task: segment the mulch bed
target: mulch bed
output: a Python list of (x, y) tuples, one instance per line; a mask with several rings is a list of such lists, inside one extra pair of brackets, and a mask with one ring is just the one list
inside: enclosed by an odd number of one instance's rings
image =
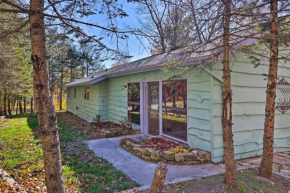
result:
[(193, 150), (195, 150), (195, 148), (190, 148), (188, 145), (177, 142), (161, 137), (154, 137), (138, 136), (140, 137), (129, 138), (129, 140), (133, 143), (141, 145), (142, 147), (151, 148), (157, 151), (163, 152), (168, 150), (172, 151), (176, 153), (187, 153)]
[(84, 134), (88, 134), (95, 138), (104, 138), (115, 137), (125, 135), (130, 135), (139, 134), (140, 132), (141, 131), (135, 129), (124, 127), (116, 123), (108, 122), (101, 122), (98, 124), (95, 122), (89, 123), (85, 120), (69, 112), (61, 112), (63, 113), (58, 113), (58, 114), (64, 123), (68, 124), (72, 129), (75, 129)]

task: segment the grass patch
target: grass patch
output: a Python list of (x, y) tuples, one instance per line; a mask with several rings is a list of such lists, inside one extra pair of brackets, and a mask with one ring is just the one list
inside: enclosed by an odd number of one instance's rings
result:
[(174, 184), (168, 185), (166, 187), (166, 191), (169, 193), (180, 193), (203, 192), (212, 192), (235, 193), (257, 193), (261, 192), (282, 193), (288, 192), (290, 189), (290, 181), (280, 176), (273, 174), (272, 178), (269, 180), (264, 179), (257, 176), (258, 171), (254, 169), (239, 171), (238, 174), (238, 189), (231, 189), (227, 187), (224, 183), (224, 174), (209, 177), (201, 178), (197, 180), (192, 180)]
[[(81, 141), (93, 138), (90, 135), (84, 134), (76, 130), (72, 129), (60, 119), (59, 122), (60, 129), (59, 130), (61, 144), (63, 171), (65, 185), (68, 191), (75, 192), (112, 192), (124, 190), (138, 186), (138, 184), (129, 179), (126, 175), (116, 169), (109, 163), (105, 160), (96, 156), (93, 152), (86, 148), (86, 145)], [(44, 175), (43, 165), (44, 166), (41, 141), (38, 137), (38, 122), (36, 114), (26, 114), (28, 115), (16, 116), (13, 118), (0, 120), (0, 166), (13, 176), (18, 183), (25, 187), (27, 192), (45, 192)]]

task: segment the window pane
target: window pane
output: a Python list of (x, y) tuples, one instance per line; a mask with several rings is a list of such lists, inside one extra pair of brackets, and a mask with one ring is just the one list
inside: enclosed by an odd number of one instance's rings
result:
[(150, 93), (150, 104), (149, 102), (150, 106), (150, 109), (153, 110), (157, 110), (159, 109), (158, 105), (159, 107), (159, 84), (157, 83), (158, 84), (154, 83), (149, 83)]
[(128, 101), (131, 102), (140, 102), (140, 83), (129, 83), (128, 86)]
[(166, 109), (168, 110), (163, 109), (163, 116), (162, 114), (163, 120), (163, 133), (170, 136), (186, 141), (187, 141), (187, 123), (186, 112), (182, 111), (175, 110), (171, 109), (171, 110)]
[(187, 84), (186, 80), (174, 80), (172, 81), (164, 81), (163, 84), (163, 106), (174, 107), (183, 108), (187, 108)]
[(129, 83), (128, 86), (128, 120), (133, 123), (136, 124), (140, 125), (140, 83)]
[(163, 84), (163, 94), (162, 99), (163, 97), (162, 106), (162, 113), (163, 129), (163, 133), (170, 136), (186, 141), (187, 141), (187, 81), (185, 80), (174, 80), (172, 81), (164, 81)]
[(128, 118), (130, 122), (140, 125), (140, 105), (136, 105), (130, 104), (128, 106)]

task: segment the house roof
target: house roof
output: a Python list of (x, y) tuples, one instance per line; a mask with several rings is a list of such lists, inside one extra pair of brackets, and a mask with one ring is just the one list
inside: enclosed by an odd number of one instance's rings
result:
[[(124, 64), (120, 66), (114, 67), (104, 70), (98, 72), (83, 78), (74, 81), (63, 86), (66, 87), (72, 87), (77, 86), (94, 84), (110, 77), (118, 76), (143, 72), (155, 70), (160, 69), (164, 66), (165, 63), (174, 62), (179, 66), (186, 65), (198, 65), (207, 60), (219, 55), (221, 55), (217, 53), (221, 53), (222, 49), (221, 44), (222, 46), (222, 42), (219, 38), (217, 41), (201, 45), (196, 45), (184, 48), (182, 48), (168, 52), (154, 55), (141, 59)], [(254, 41), (251, 39), (242, 39), (236, 42), (235, 47), (246, 44), (250, 44)]]

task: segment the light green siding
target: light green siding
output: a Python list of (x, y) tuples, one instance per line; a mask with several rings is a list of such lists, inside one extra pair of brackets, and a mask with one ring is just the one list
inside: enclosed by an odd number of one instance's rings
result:
[[(232, 71), (233, 111), (233, 128), (234, 138), (235, 158), (238, 159), (249, 157), (257, 156), (262, 154), (265, 113), (266, 88), (267, 82), (265, 74), (268, 74), (268, 61), (264, 61), (260, 66), (256, 67), (248, 61), (245, 58), (243, 53), (236, 53), (234, 58), (232, 56)], [(222, 110), (222, 86), (220, 82), (214, 80), (213, 90), (214, 94), (213, 99), (213, 143), (212, 160), (218, 162), (223, 160), (223, 149), (222, 126), (221, 120)], [(276, 109), (275, 132), (275, 138), (274, 143), (275, 151), (281, 151), (290, 150), (290, 123), (289, 118), (290, 112), (283, 115)], [(290, 67), (289, 63), (284, 63), (279, 66), (278, 75), (285, 78), (290, 81)], [(222, 78), (222, 64), (219, 62), (214, 65), (213, 72)], [(277, 91), (278, 96), (279, 98), (279, 91)]]
[(101, 117), (102, 121), (106, 121), (108, 120), (107, 107), (107, 98), (108, 100), (107, 93), (107, 81), (105, 80), (100, 83), (91, 85), (89, 85), (90, 90), (90, 94), (89, 100), (84, 100), (84, 92), (85, 86), (80, 86), (76, 87), (76, 98), (74, 98), (74, 87), (70, 87), (70, 97), (67, 97), (67, 110), (80, 117), (88, 121), (88, 122), (92, 122), (96, 117), (97, 114), (101, 115)]
[[(256, 156), (262, 154), (263, 142), (263, 134), (265, 113), (266, 87), (267, 82), (264, 74), (268, 74), (268, 61), (264, 61), (260, 66), (256, 67), (247, 60), (242, 53), (237, 53), (231, 58), (232, 64), (233, 115), (233, 130), (234, 136), (235, 158), (238, 159)], [(188, 91), (188, 145), (211, 152), (212, 161), (217, 162), (223, 161), (223, 143), (221, 118), (222, 112), (222, 83), (219, 81), (222, 76), (222, 66), (221, 62), (216, 62), (212, 70), (208, 73), (197, 67), (182, 76), (187, 79)], [(146, 81), (165, 80), (174, 75), (178, 75), (185, 71), (175, 69), (165, 73), (161, 70), (157, 70), (127, 75), (112, 77), (90, 86), (90, 100), (84, 100), (84, 86), (77, 87), (77, 97), (73, 99), (73, 88), (71, 88), (71, 94), (67, 101), (67, 107), (69, 111), (91, 122), (98, 114), (102, 116), (102, 121), (110, 121), (118, 123), (127, 117), (127, 92), (126, 88), (128, 83)], [(290, 123), (289, 119), (290, 111), (283, 115), (276, 109), (275, 134), (275, 138), (274, 143), (275, 151), (283, 151), (290, 150)], [(290, 62), (286, 63), (281, 63), (278, 72), (279, 77), (284, 77), (290, 82)], [(277, 102), (280, 96), (278, 91)]]
[[(188, 90), (188, 144), (193, 147), (199, 148), (204, 150), (211, 151), (212, 147), (211, 142), (212, 135), (211, 134), (211, 116), (212, 118), (210, 107), (211, 109), (211, 83), (210, 81), (211, 77), (208, 73), (200, 71), (202, 69), (196, 68), (185, 74), (183, 77), (187, 78)], [(138, 82), (148, 80), (154, 80), (167, 79), (172, 76), (179, 74), (184, 71), (178, 70), (170, 70), (167, 74), (160, 70), (153, 71), (129, 75), (110, 78), (108, 80), (108, 121), (119, 122), (124, 119), (127, 115), (127, 91), (123, 87), (127, 85), (130, 82)]]
[[(73, 88), (71, 88), (71, 93), (67, 100), (67, 110), (90, 122), (95, 118), (97, 114), (101, 115), (103, 121), (110, 121), (118, 123), (127, 117), (127, 91), (125, 88), (129, 82), (138, 82), (148, 80), (165, 80), (175, 75), (180, 74), (185, 71), (175, 69), (166, 73), (161, 70), (157, 70), (153, 71), (115, 77), (110, 78), (106, 80), (90, 86), (90, 99), (85, 101), (83, 97), (84, 93), (84, 86), (77, 87), (77, 97), (73, 99)], [(187, 79), (188, 91), (188, 143), (190, 146), (209, 151), (212, 149), (212, 132), (211, 121), (212, 117), (211, 110), (212, 103), (211, 99), (212, 81), (212, 76), (198, 68), (195, 68), (182, 76)]]

